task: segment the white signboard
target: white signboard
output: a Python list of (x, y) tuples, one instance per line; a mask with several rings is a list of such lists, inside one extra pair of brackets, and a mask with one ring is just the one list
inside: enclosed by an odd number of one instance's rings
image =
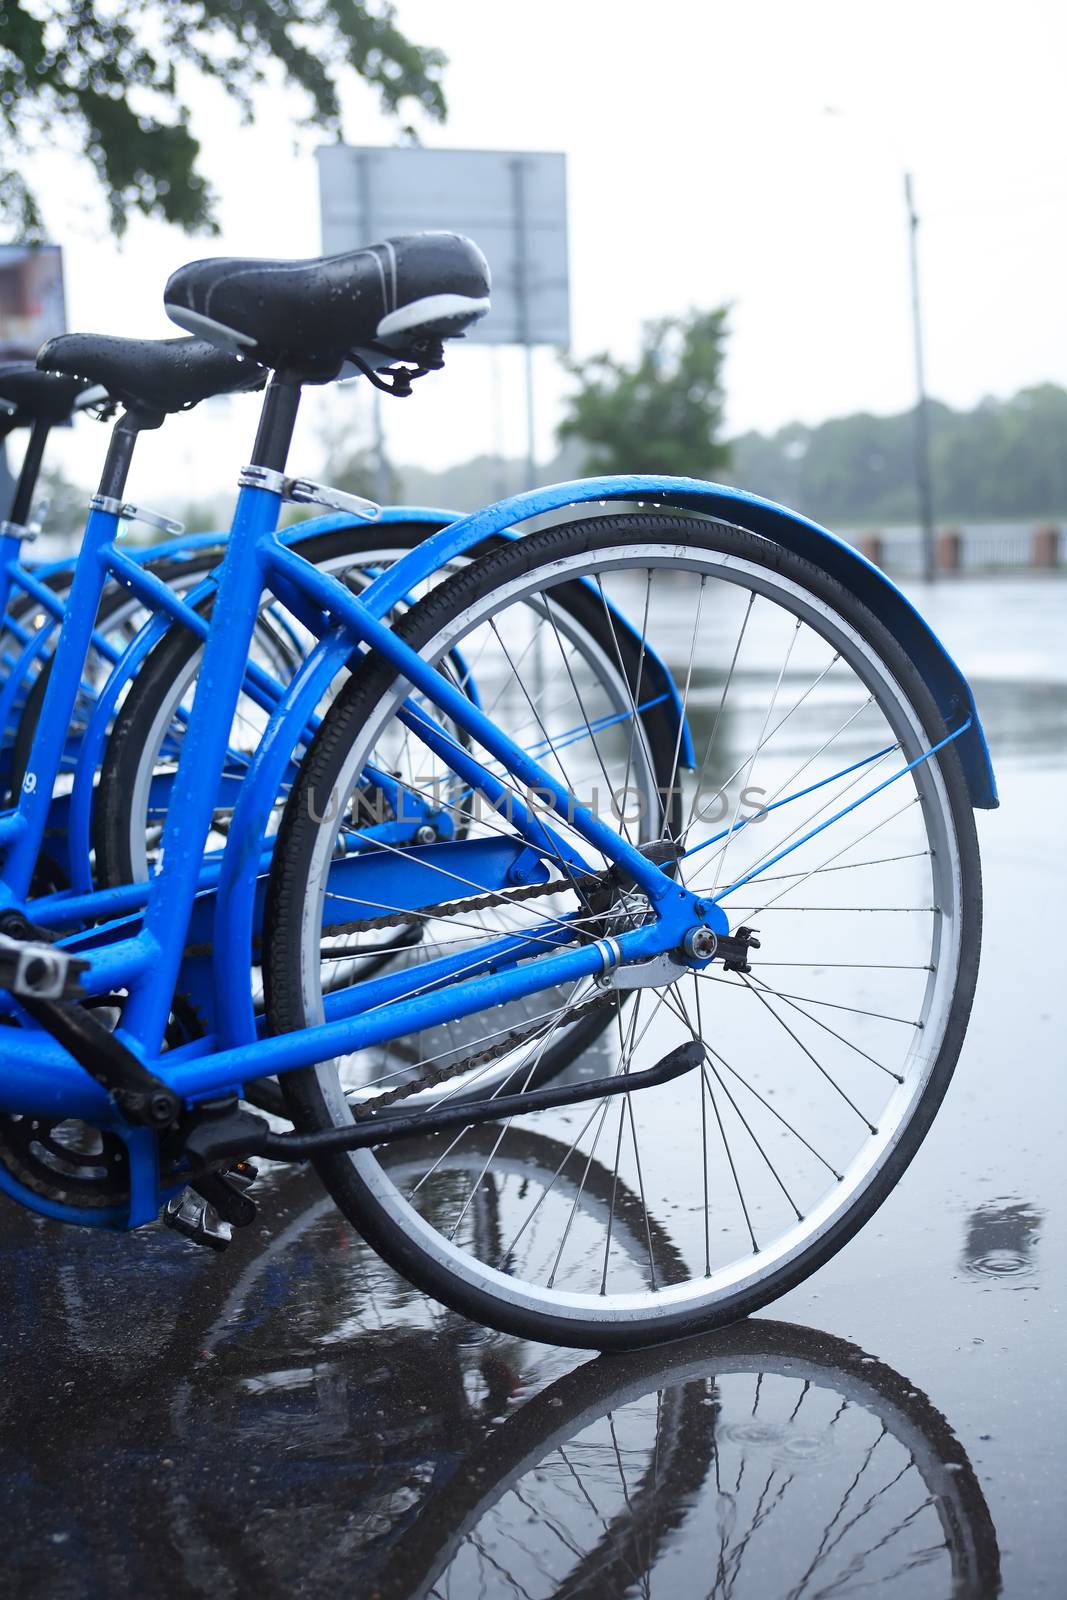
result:
[(0, 360), (33, 359), (41, 345), (48, 339), (66, 330), (61, 249), (54, 245), (0, 245)]
[(568, 346), (570, 334), (565, 155), (552, 153), (447, 150), (416, 147), (355, 147), (337, 144), (318, 149), (322, 219), (322, 249), (325, 254), (341, 253), (398, 233), (443, 229), (469, 235), (486, 254), (492, 273), (492, 310), (469, 330), (467, 338), (479, 343)]

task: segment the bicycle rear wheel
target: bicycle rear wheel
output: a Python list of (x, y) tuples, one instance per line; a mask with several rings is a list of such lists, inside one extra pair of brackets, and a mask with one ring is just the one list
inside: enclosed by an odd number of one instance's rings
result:
[[(457, 1156), (466, 1135), (440, 1136), (436, 1185), (405, 1189), (372, 1151), (320, 1158), (318, 1168), (340, 1208), (397, 1269), (462, 1313), (527, 1337), (596, 1348), (632, 1347), (712, 1328), (767, 1304), (836, 1253), (887, 1197), (919, 1147), (946, 1090), (962, 1042), (977, 973), (982, 893), (973, 815), (951, 736), (916, 669), (877, 620), (842, 587), (806, 562), (738, 528), (666, 514), (600, 517), (535, 534), (448, 581), (400, 624), (405, 637), (431, 662), (458, 648), (495, 661), (507, 695), (522, 701), (519, 610), (535, 594), (551, 621), (554, 595), (579, 581), (604, 618), (611, 599), (641, 623), (639, 661), (626, 671), (632, 707), (644, 701), (640, 663), (652, 646), (674, 669), (694, 731), (695, 765), (681, 787), (683, 819), (663, 829), (685, 853), (678, 867), (686, 886), (723, 905), (733, 930), (757, 924), (763, 944), (749, 971), (666, 972), (638, 994), (608, 1034), (609, 1071), (631, 1073), (694, 1037), (703, 1045), (703, 1067), (671, 1084), (570, 1110), (539, 1112), (530, 1124), (564, 1142), (579, 1188), (504, 1171), (495, 1189), (503, 1245), (489, 1250), (473, 1230), (474, 1198), (509, 1139), (509, 1123), (475, 1172)], [(385, 661), (370, 659), (344, 689), (320, 729), (287, 806), (271, 879), (265, 961), (269, 1020), (277, 1033), (339, 1014), (324, 955), (324, 911), (348, 802), (364, 766), (380, 764), (408, 691)], [(628, 723), (600, 717), (581, 680), (559, 668), (560, 703), (542, 730), (543, 763), (580, 795), (597, 779), (610, 790), (627, 788), (635, 754)], [(498, 924), (530, 939), (531, 958), (565, 926), (574, 944), (647, 921), (649, 904), (602, 873), (607, 900), (556, 874), (544, 899), (498, 894)], [(295, 1120), (307, 1129), (343, 1125), (372, 1086), (354, 1088), (343, 1063), (329, 1062), (282, 1079)], [(613, 1249), (613, 1214), (582, 1203), (581, 1173), (602, 1159), (645, 1211), (647, 1254), (642, 1263)], [(558, 1028), (601, 998), (592, 983), (546, 998), (538, 1023), (508, 1050), (508, 1086), (519, 1087)], [(469, 890), (457, 882), (430, 911), (440, 948), (462, 938), (476, 968), (479, 931), (459, 927)], [(493, 1088), (503, 1067), (459, 1052), (435, 1098)], [(400, 1082), (425, 1105), (425, 1067), (441, 1062), (441, 1042), (429, 1041)], [(568, 772), (574, 727), (586, 729), (581, 771)], [(316, 820), (309, 796), (329, 797), (335, 821)], [(496, 1036), (491, 1012), (476, 1031), (480, 1045)], [(559, 817), (558, 831), (605, 867)]]

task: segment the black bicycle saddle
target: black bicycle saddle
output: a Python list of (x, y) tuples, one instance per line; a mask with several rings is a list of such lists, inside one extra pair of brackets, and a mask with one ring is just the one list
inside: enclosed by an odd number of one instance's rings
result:
[(255, 364), (202, 339), (140, 340), (110, 336), (74, 333), (56, 336), (40, 348), (36, 365), (44, 371), (67, 374), (102, 386), (110, 397), (132, 411), (165, 414), (188, 408), (214, 395), (257, 388), (265, 382), (265, 372)]
[(0, 364), (0, 431), (5, 433), (16, 427), (29, 426), (39, 422), (53, 427), (68, 420), (79, 398), (94, 386), (84, 378), (40, 371), (32, 361), (16, 361)]
[(175, 271), (165, 289), (165, 308), (174, 322), (194, 333), (245, 352), (267, 367), (320, 382), (334, 378), (350, 353), (371, 347), (399, 354), (416, 350), (427, 341), (458, 336), (489, 309), (490, 276), (487, 262), (475, 243), (460, 235), (443, 231), (398, 236), (353, 252), (302, 261), (284, 261), (213, 258), (194, 262)]

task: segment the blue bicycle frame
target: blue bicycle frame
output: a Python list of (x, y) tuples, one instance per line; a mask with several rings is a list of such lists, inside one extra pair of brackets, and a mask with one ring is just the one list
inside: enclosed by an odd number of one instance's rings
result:
[[(226, 533), (191, 534), (138, 552), (102, 550), (103, 563), (152, 614), (122, 653), (93, 631), (91, 647), (113, 665), (104, 685), (86, 691), (93, 708), (74, 751), (65, 751), (63, 766), (73, 766), (72, 792), (54, 805), (48, 824), (49, 834), (62, 833), (66, 845), (62, 860), (71, 888), (35, 904), (35, 917), (45, 925), (56, 927), (76, 923), (82, 915), (97, 915), (139, 904), (139, 898), (83, 903), (79, 897), (92, 893), (91, 850), (91, 815), (95, 785), (111, 722), (123, 693), (156, 644), (176, 622), (203, 639), (208, 629), (199, 607), (215, 593), (216, 577), (208, 574), (181, 594), (172, 593), (166, 608), (157, 603), (156, 579), (133, 571), (131, 565), (225, 546)], [(66, 601), (47, 589), (50, 624), (37, 629), (0, 691), (0, 728), (6, 725), (31, 667), (45, 654), (66, 611)], [(424, 525), (428, 534), (453, 520), (449, 512), (419, 507), (384, 507), (379, 522), (384, 526), (401, 523)], [(329, 515), (301, 522), (281, 535), (285, 543), (299, 544), (353, 522), (351, 515)], [(249, 667), (247, 690), (268, 708), (277, 702), (283, 688), (259, 668)], [(22, 569), (11, 571), (11, 582), (35, 594), (42, 584), (30, 589)], [(75, 566), (72, 562), (57, 565), (57, 570)]]
[[(726, 505), (746, 511), (746, 523), (790, 515), (750, 496), (685, 480), (624, 479), (595, 481), (517, 498), (442, 530), (356, 596), (287, 547), (275, 533), (282, 497), (272, 487), (242, 487), (220, 579), (214, 615), (225, 622), (208, 633), (199, 679), (211, 693), (195, 697), (163, 835), (164, 866), (147, 887), (144, 917), (90, 934), (76, 942), (90, 962), (82, 984), (89, 995), (127, 989), (121, 1036), (148, 1068), (190, 1103), (241, 1090), (247, 1079), (301, 1067), (679, 947), (697, 925), (723, 935), (729, 924), (718, 903), (700, 901), (574, 799), (462, 693), (393, 634), (385, 619), (393, 604), (442, 563), (519, 518), (600, 500), (648, 500), (721, 514)], [(647, 893), (657, 918), (612, 940), (575, 945), (561, 923), (557, 948), (531, 961), (528, 939), (508, 935), (485, 944), (474, 971), (467, 957), (446, 957), (326, 997), (324, 1023), (278, 1037), (260, 1038), (234, 995), (224, 1016), (231, 1038), (211, 1036), (163, 1053), (163, 1036), (201, 885), (203, 854), (215, 802), (215, 778), (223, 766), (233, 711), (244, 684), (258, 597), (263, 589), (301, 599), (322, 640), (280, 703), (241, 793), (219, 880), (220, 890), (239, 888), (238, 926), (247, 931), (262, 866), (261, 835), (236, 824), (257, 815), (281, 750), (288, 760), (323, 672), (362, 648), (380, 653), (448, 722), (459, 726), (514, 778), (546, 796), (579, 839), (622, 869)], [(154, 1136), (119, 1119), (109, 1095), (37, 1028), (5, 1029), (0, 1060), (0, 1104), (11, 1110), (56, 1112), (117, 1129), (130, 1148), (131, 1206), (120, 1222), (133, 1226), (155, 1216), (160, 1200)], [(479, 887), (543, 879), (547, 864), (563, 860), (576, 873), (590, 870), (578, 850), (564, 843), (546, 819), (513, 800), (509, 813), (518, 837), (487, 851), (484, 841), (450, 841), (410, 852), (405, 869), (410, 906), (435, 900), (433, 862), (447, 860)], [(28, 783), (17, 812), (0, 820), (0, 835), (12, 848), (1, 889), (8, 905), (23, 897), (47, 815), (48, 797), (34, 773), (54, 770), (75, 688), (57, 672), (48, 692)], [(80, 659), (90, 634), (115, 519), (93, 512), (58, 649)], [(434, 719), (410, 706), (399, 713), (418, 738), (491, 798), (503, 786)], [(976, 715), (958, 716), (951, 737), (967, 753), (977, 803), (990, 803), (991, 775), (973, 755), (984, 748)], [(380, 863), (358, 853), (331, 866), (330, 887), (357, 901)], [(914, 652), (945, 692), (958, 696), (963, 679), (926, 629), (927, 649)], [(233, 953), (247, 947), (226, 942), (233, 916), (225, 891), (212, 904), (216, 946)], [(239, 953), (226, 980), (222, 963), (215, 963), (215, 983), (247, 991), (247, 964)], [(900, 596), (895, 614), (918, 633), (924, 627)], [(887, 581), (850, 551), (873, 589)], [(830, 540), (812, 525), (792, 518), (795, 527)]]
[[(61, 836), (64, 846), (60, 860), (70, 887), (33, 900), (34, 921), (53, 929), (75, 926), (86, 918), (123, 914), (144, 904), (146, 889), (142, 884), (102, 890), (93, 889), (91, 858), (91, 823), (96, 781), (114, 713), (126, 688), (154, 647), (176, 622), (203, 639), (209, 628), (199, 607), (214, 594), (218, 575), (213, 573), (179, 596), (172, 593), (166, 607), (157, 609), (120, 656), (106, 640), (100, 652), (116, 664), (99, 691), (87, 691), (94, 707), (74, 752), (73, 781), (70, 793), (53, 802), (46, 827), (50, 837)], [(130, 563), (151, 556), (172, 556), (225, 544), (225, 534), (197, 534), (132, 554), (104, 546), (100, 559), (151, 611), (158, 579), (133, 572)], [(381, 509), (377, 526), (414, 525), (425, 528), (427, 536), (458, 520), (454, 513), (427, 507), (395, 506)], [(688, 767), (693, 754), (676, 684), (657, 655), (646, 645), (647, 667), (681, 723), (680, 766)], [(282, 544), (295, 548), (316, 537), (352, 525), (353, 517), (347, 513), (319, 517), (289, 528), (278, 536)], [(245, 690), (268, 712), (282, 703), (284, 689), (260, 668), (249, 665)], [(24, 654), (43, 654), (53, 629), (41, 628)], [(634, 636), (632, 623), (609, 605), (618, 635)], [(61, 621), (67, 607), (49, 590), (51, 616)], [(0, 693), (0, 709), (18, 685), (16, 672)], [(172, 779), (162, 780), (154, 799), (165, 802)], [(214, 873), (209, 865), (202, 878), (203, 887), (212, 887)], [(309, 730), (315, 727), (314, 710), (309, 707), (305, 721)], [(476, 684), (470, 682), (467, 693), (477, 695)], [(69, 765), (69, 752), (64, 748), (64, 765)], [(504, 537), (517, 537), (509, 530), (502, 530)], [(0, 815), (0, 840), (4, 823)]]
[[(0, 536), (0, 628), (21, 647), (15, 654), (5, 651), (0, 663), (4, 676), (0, 692), (0, 737), (7, 738), (13, 729), (17, 713), (38, 671), (49, 655), (66, 610), (66, 595), (48, 584), (49, 577), (72, 575), (76, 567), (76, 557), (27, 568), (21, 558), (21, 537), (9, 531)], [(208, 532), (184, 535), (157, 545), (124, 552), (125, 559), (140, 568), (145, 562), (188, 557), (203, 549), (221, 547), (226, 535)], [(112, 667), (118, 663), (121, 651), (95, 627), (90, 638), (90, 651)], [(8, 609), (18, 593), (35, 602), (29, 616), (12, 615)], [(144, 599), (141, 582), (127, 582), (125, 586), (134, 598)], [(0, 759), (8, 760), (11, 751), (5, 746)]]
[[(552, 796), (562, 813), (569, 809), (566, 792), (464, 695), (443, 681), (341, 584), (319, 572), (282, 544), (274, 534), (282, 498), (268, 489), (242, 489), (216, 601), (228, 626), (211, 630), (200, 675), (213, 693), (194, 702), (164, 835), (164, 868), (149, 886), (143, 923), (134, 935), (92, 950), (84, 985), (88, 993), (128, 988), (122, 1035), (153, 1070), (160, 1066), (177, 1091), (192, 1102), (241, 1085), (245, 1077), (305, 1065), (334, 1053), (340, 1036), (352, 1047), (394, 1036), (448, 1015), (461, 1016), (508, 999), (676, 945), (694, 920), (691, 896), (592, 814), (570, 806), (579, 836), (623, 865), (664, 911), (659, 922), (609, 943), (561, 950), (519, 969), (518, 959), (529, 954), (528, 940), (498, 939), (485, 952), (484, 973), (442, 993), (403, 997), (404, 979), (387, 978), (368, 986), (368, 1008), (392, 997), (395, 1005), (352, 1017), (340, 1006), (323, 1027), (214, 1054), (210, 1040), (159, 1055), (195, 896), (215, 795), (202, 774), (221, 769), (233, 708), (243, 683), (255, 612), (235, 602), (266, 585), (297, 589), (348, 635), (349, 652), (358, 643), (381, 651), (451, 719), (463, 726), (512, 774)], [(68, 1114), (117, 1128), (130, 1142), (131, 1166), (152, 1158), (138, 1132), (118, 1123), (109, 1097), (56, 1046), (36, 1029), (11, 1032), (0, 1058), (0, 1096), (8, 1109), (62, 1105)], [(497, 883), (522, 854), (552, 859), (563, 847), (544, 822), (517, 802), (512, 817), (522, 839), (483, 864), (483, 876)], [(28, 849), (46, 811), (47, 799), (30, 786), (19, 815), (14, 849)], [(55, 753), (54, 703), (66, 689), (60, 680), (46, 699), (44, 724), (33, 758), (42, 765)], [(134, 1182), (131, 1221), (155, 1215), (158, 1197), (144, 1172)], [(86, 598), (84, 583), (73, 595), (59, 648), (83, 644), (77, 628)], [(95, 553), (111, 531), (96, 521), (87, 534), (88, 549)], [(472, 760), (471, 767), (491, 795), (495, 780)], [(427, 721), (420, 728), (428, 741), (447, 736)], [(726, 917), (708, 908), (709, 924), (724, 932)], [(463, 843), (427, 847), (427, 856), (444, 849), (469, 853)], [(453, 957), (442, 965), (441, 977), (454, 968)], [(567, 851), (576, 869), (585, 864)]]

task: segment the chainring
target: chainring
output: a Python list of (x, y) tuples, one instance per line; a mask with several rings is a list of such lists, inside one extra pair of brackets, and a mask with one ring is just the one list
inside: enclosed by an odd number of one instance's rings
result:
[[(38, 1114), (0, 1113), (0, 1163), (19, 1183), (38, 1196), (70, 1207), (94, 1210), (126, 1204), (129, 1198), (129, 1165), (125, 1142), (119, 1134), (79, 1120)], [(172, 1049), (203, 1030), (191, 1004), (178, 995), (166, 1029), (165, 1044)], [(95, 1010), (114, 1010), (117, 1019), (123, 1003), (123, 995), (100, 995), (86, 1002)]]
[(129, 1196), (128, 1159), (125, 1144), (119, 1135), (73, 1119), (50, 1119), (39, 1115), (0, 1114), (0, 1161), (15, 1179), (35, 1194), (65, 1205), (93, 1209), (125, 1203)]

